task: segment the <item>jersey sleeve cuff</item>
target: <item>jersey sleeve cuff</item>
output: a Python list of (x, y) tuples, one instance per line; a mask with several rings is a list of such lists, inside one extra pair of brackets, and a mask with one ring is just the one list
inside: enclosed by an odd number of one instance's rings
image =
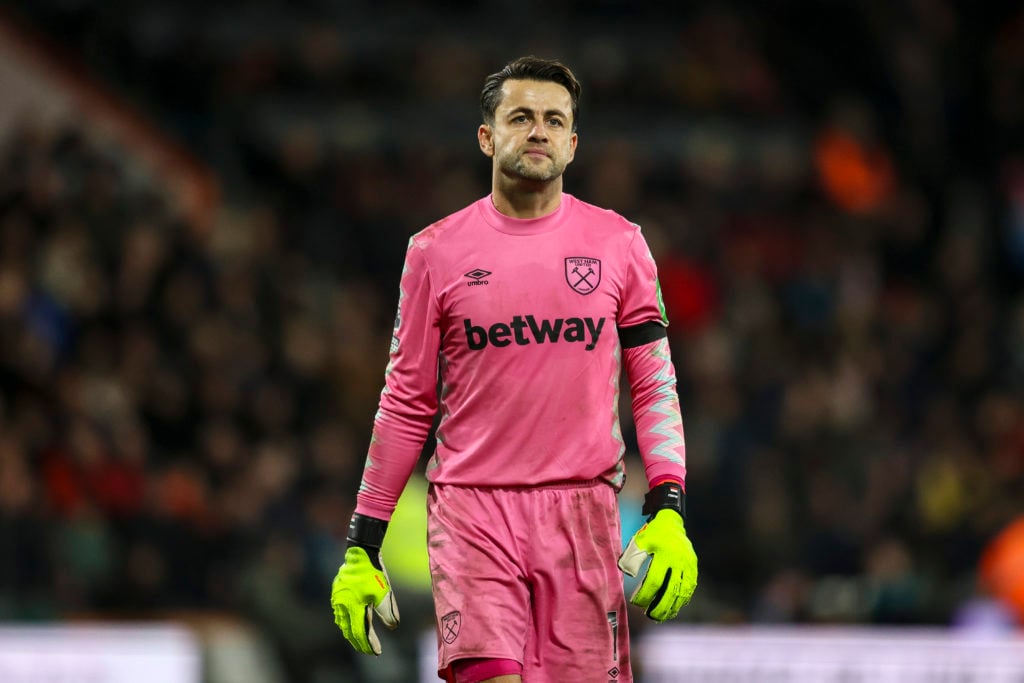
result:
[(390, 522), (392, 516), (394, 511), (394, 506), (389, 507), (376, 505), (366, 501), (357, 498), (357, 503), (354, 513), (374, 518), (387, 522)]
[(649, 490), (657, 486), (665, 483), (674, 482), (680, 485), (685, 493), (685, 480), (677, 475), (669, 474), (662, 475), (656, 476), (649, 481)]

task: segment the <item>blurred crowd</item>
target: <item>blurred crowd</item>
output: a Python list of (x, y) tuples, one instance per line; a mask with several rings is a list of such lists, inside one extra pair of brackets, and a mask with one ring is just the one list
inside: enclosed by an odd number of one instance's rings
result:
[[(489, 191), (488, 164), (476, 148), (477, 98), (483, 77), (519, 53), (565, 58), (583, 80), (579, 154), (567, 173), (567, 191), (641, 223), (659, 263), (687, 433), (689, 522), (703, 571), (697, 597), (680, 618), (705, 622), (956, 623), (969, 603), (985, 596), (976, 573), (984, 548), (1024, 507), (1024, 14), (1010, 5), (930, 0), (854, 3), (706, 4), (667, 16), (644, 13), (628, 2), (562, 3), (537, 28), (508, 2), (450, 2), (423, 9), (411, 3), (380, 14), (368, 3), (108, 3), (40, 1), (18, 8), (19, 16), (105, 79), (213, 168), (224, 185), (224, 207), (209, 231), (189, 224), (158, 186), (139, 182), (124, 160), (132, 155), (76, 126), (43, 127), (28, 117), (0, 149), (0, 620), (195, 608), (238, 610), (265, 628), (297, 681), (318, 665), (344, 667), (348, 652), (330, 620), (327, 593), (354, 498), (383, 376), (404, 248), (410, 234)], [(492, 12), (529, 38), (496, 38)], [(642, 485), (642, 468), (630, 453), (631, 486)]]

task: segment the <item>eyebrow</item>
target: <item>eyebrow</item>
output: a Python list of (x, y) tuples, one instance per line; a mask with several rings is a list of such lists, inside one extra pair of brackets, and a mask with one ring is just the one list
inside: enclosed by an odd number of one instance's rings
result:
[[(535, 111), (525, 106), (520, 106), (510, 110), (506, 116), (511, 116), (518, 113), (534, 114)], [(549, 109), (544, 112), (545, 116), (557, 115), (565, 119), (569, 118), (564, 112), (558, 109)]]

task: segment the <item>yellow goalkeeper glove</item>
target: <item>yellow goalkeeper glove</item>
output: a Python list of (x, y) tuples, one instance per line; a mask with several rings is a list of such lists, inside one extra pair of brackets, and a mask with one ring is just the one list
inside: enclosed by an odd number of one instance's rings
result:
[(399, 623), (399, 612), (387, 573), (379, 556), (379, 551), (387, 526), (385, 521), (354, 513), (349, 529), (348, 544), (344, 560), (332, 584), (331, 601), (335, 622), (345, 637), (357, 651), (366, 654), (381, 655), (381, 644), (373, 626), (373, 612), (377, 613), (384, 625), (393, 630)]
[(674, 618), (682, 607), (690, 601), (697, 584), (697, 558), (691, 542), (686, 535), (684, 520), (684, 499), (681, 484), (670, 482), (655, 487), (646, 495), (643, 513), (649, 515), (647, 523), (633, 536), (618, 560), (619, 569), (631, 576), (637, 576), (646, 560), (650, 561), (630, 599), (631, 603), (645, 610), (645, 615), (659, 623)]

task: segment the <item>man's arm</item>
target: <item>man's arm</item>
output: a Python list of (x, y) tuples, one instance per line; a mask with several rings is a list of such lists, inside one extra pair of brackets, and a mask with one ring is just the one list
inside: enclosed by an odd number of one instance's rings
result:
[(374, 612), (388, 628), (397, 628), (399, 621), (398, 608), (385, 567), (380, 557), (380, 550), (391, 516), (415, 466), (437, 410), (436, 381), (440, 337), (438, 307), (431, 284), (428, 265), (420, 249), (410, 240), (401, 280), (399, 302), (385, 381), (374, 426), (356, 506), (349, 528), (345, 558), (332, 584), (331, 601), (336, 625), (357, 651), (368, 654), (381, 654), (381, 644), (373, 627)]
[(671, 358), (667, 333), (668, 322), (658, 282), (656, 264), (638, 225), (632, 235), (626, 253), (626, 272), (617, 324), (623, 359), (632, 393), (632, 409), (640, 453), (644, 463), (649, 486), (653, 487), (665, 481), (674, 480), (685, 487), (685, 446), (681, 414), (676, 388), (676, 377)]
[(689, 602), (697, 583), (697, 558), (685, 529), (685, 445), (681, 414), (666, 328), (668, 323), (661, 297), (654, 261), (638, 229), (631, 244), (628, 275), (618, 329), (623, 358), (632, 395), (632, 409), (639, 448), (649, 485), (642, 513), (648, 515), (647, 522), (631, 539), (617, 562), (625, 573), (635, 577), (648, 563), (629, 601), (643, 608), (647, 616), (658, 622), (674, 618), (682, 606)]
[(400, 285), (399, 302), (389, 360), (385, 374), (385, 384), (375, 419), (355, 512), (388, 521), (420, 455), (437, 410), (437, 366), (440, 340), (439, 313), (426, 260), (420, 248), (410, 239)]

